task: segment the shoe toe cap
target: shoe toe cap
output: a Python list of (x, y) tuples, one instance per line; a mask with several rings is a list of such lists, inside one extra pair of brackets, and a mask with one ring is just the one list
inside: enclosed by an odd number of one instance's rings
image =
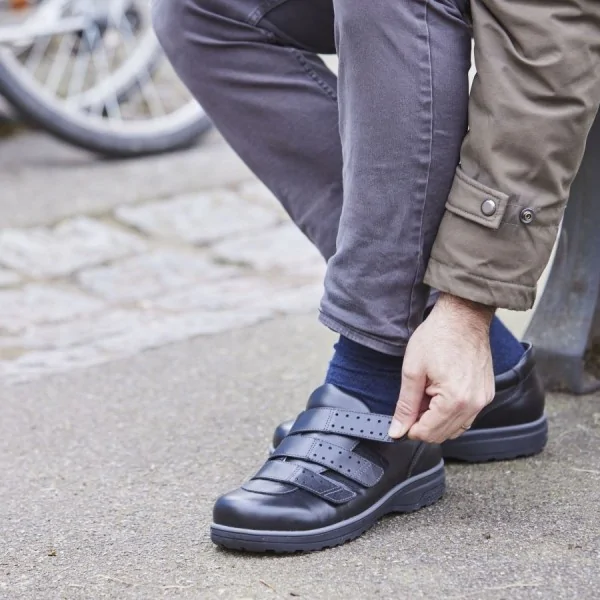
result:
[(241, 488), (220, 497), (215, 504), (213, 511), (213, 521), (215, 525), (251, 530), (280, 531), (300, 531), (319, 527), (327, 517), (328, 507), (325, 503), (320, 502), (320, 506), (316, 506), (312, 496), (301, 490), (295, 489), (278, 494), (268, 494), (251, 491)]

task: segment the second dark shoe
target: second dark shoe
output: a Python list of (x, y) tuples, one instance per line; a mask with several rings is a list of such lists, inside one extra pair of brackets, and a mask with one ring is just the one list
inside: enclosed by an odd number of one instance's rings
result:
[(441, 498), (445, 487), (444, 466), (439, 446), (404, 439), (396, 441), (386, 437), (391, 417), (373, 413), (360, 401), (331, 385), (324, 385), (312, 394), (306, 410), (300, 414), (286, 437), (255, 476), (240, 488), (219, 498), (214, 507), (211, 538), (216, 544), (232, 549), (259, 552), (287, 552), (317, 550), (338, 545), (358, 537), (385, 514), (410, 512), (431, 504)]
[[(459, 460), (469, 462), (484, 462), (494, 460), (504, 460), (533, 455), (541, 452), (547, 443), (548, 433), (547, 419), (544, 413), (545, 401), (544, 389), (535, 367), (534, 351), (531, 345), (524, 344), (525, 352), (518, 364), (512, 369), (495, 378), (496, 392), (494, 399), (478, 416), (472, 427), (457, 439), (448, 441), (441, 445), (444, 459)], [(293, 425), (293, 421), (288, 421), (279, 425), (275, 431), (271, 451), (279, 445)]]

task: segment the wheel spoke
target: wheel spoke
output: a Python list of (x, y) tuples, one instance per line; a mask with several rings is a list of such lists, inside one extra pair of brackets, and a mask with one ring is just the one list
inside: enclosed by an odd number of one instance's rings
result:
[(164, 116), (166, 113), (160, 94), (157, 89), (151, 76), (149, 76), (147, 80), (141, 86), (141, 91), (150, 111), (150, 117), (157, 117)]
[[(160, 96), (154, 84), (152, 75), (147, 64), (138, 74), (137, 80), (139, 84), (139, 89), (143, 97), (150, 112), (151, 117), (164, 116), (166, 112)], [(124, 13), (121, 22), (123, 27), (119, 29), (125, 44), (128, 45), (126, 40), (130, 40), (130, 43), (135, 41), (135, 34), (132, 29), (127, 17)]]
[(72, 51), (75, 46), (76, 40), (71, 36), (63, 36), (61, 40), (53, 61), (51, 69), (45, 82), (46, 89), (53, 94), (56, 93), (64, 76), (68, 64), (72, 55)]
[(67, 97), (71, 100), (74, 96), (78, 95), (83, 91), (85, 84), (86, 76), (88, 72), (90, 63), (90, 56), (88, 52), (82, 51), (82, 44), (80, 43), (77, 49), (77, 53), (75, 58), (67, 93)]
[[(93, 43), (96, 44), (96, 40), (99, 40), (99, 52), (92, 51), (92, 60), (100, 76), (100, 82), (104, 79), (108, 79), (110, 75), (107, 56), (101, 38), (102, 34), (99, 28), (95, 25), (94, 32)], [(119, 101), (113, 87), (113, 93), (106, 99), (104, 103), (108, 116), (113, 119), (122, 120), (122, 117), (119, 105)], [(90, 48), (95, 49), (95, 44)]]
[(36, 73), (42, 61), (51, 42), (52, 38), (51, 36), (45, 36), (47, 37), (38, 38), (34, 41), (33, 46), (30, 48), (28, 56), (25, 62), (25, 68), (35, 76)]
[[(40, 4), (31, 6), (28, 12), (17, 15), (17, 24), (11, 23), (11, 31), (6, 30), (4, 21), (0, 21), (0, 34), (18, 41), (11, 46), (2, 46), (3, 62), (12, 99), (17, 107), (50, 129), (89, 148), (100, 147), (105, 151), (113, 143), (117, 153), (120, 146), (126, 154), (163, 148), (164, 140), (182, 140), (182, 132), (197, 132), (197, 120), (202, 116), (186, 90), (178, 81), (172, 69), (164, 66), (161, 49), (149, 25), (147, 0), (88, 0), (87, 4), (82, 0), (40, 0)], [(18, 101), (22, 89), (23, 102)], [(72, 30), (78, 22), (80, 28)]]

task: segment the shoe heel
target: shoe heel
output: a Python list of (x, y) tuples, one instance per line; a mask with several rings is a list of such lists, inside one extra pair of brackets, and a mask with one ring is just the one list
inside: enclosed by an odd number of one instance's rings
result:
[(442, 498), (446, 489), (444, 465), (441, 462), (440, 465), (416, 478), (407, 485), (394, 494), (390, 499), (388, 507), (388, 512), (406, 513), (415, 511), (433, 504)]

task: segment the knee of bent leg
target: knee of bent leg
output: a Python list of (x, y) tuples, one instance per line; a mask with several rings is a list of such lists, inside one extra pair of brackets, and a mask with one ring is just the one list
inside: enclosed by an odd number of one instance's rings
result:
[(371, 32), (375, 29), (380, 29), (386, 19), (389, 19), (389, 13), (394, 3), (382, 2), (370, 0), (334, 0), (336, 27), (337, 33), (345, 33), (349, 35), (363, 37)]
[(219, 103), (221, 97), (220, 84), (225, 69), (223, 65), (225, 60), (219, 55), (224, 42), (233, 39), (238, 16), (231, 8), (232, 0), (153, 0), (152, 9), (153, 26), (161, 46), (178, 76), (207, 111)]
[(178, 57), (184, 54), (188, 46), (193, 43), (195, 57), (215, 39), (228, 33), (218, 24), (226, 20), (227, 0), (211, 0), (210, 2), (194, 0), (152, 0), (152, 20), (155, 32), (166, 54), (172, 63), (176, 63)]

